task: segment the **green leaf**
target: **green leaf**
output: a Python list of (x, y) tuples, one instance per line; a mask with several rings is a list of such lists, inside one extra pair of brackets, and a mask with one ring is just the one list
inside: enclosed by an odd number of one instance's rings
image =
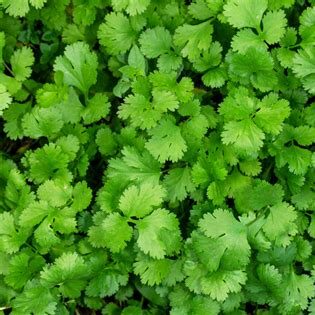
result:
[(32, 256), (26, 253), (22, 252), (22, 253), (16, 255), (11, 258), (8, 269), (8, 273), (5, 277), (5, 282), (15, 289), (19, 289), (23, 288), (27, 281), (32, 279), (42, 268), (45, 264), (45, 260), (41, 256), (37, 255)]
[(164, 54), (159, 57), (157, 63), (158, 67), (161, 72), (170, 72), (178, 70), (182, 64), (182, 58), (174, 53), (173, 52), (169, 52)]
[(90, 124), (98, 121), (101, 119), (106, 117), (109, 113), (111, 104), (109, 103), (108, 98), (105, 94), (97, 93), (88, 101), (88, 102), (82, 113), (82, 117), (85, 124)]
[(280, 40), (283, 36), (285, 32), (285, 28), (287, 24), (287, 20), (286, 20), (284, 11), (280, 10), (279, 11), (267, 12), (263, 19), (262, 24), (263, 22), (263, 37), (265, 41), (269, 44), (274, 44), (280, 41)]
[(12, 101), (12, 99), (10, 95), (7, 91), (5, 86), (1, 84), (0, 85), (0, 116), (4, 115), (3, 114), (3, 111), (8, 108)]
[(231, 25), (237, 28), (250, 27), (259, 29), (261, 20), (263, 15), (266, 10), (268, 5), (268, 0), (228, 0), (224, 7), (224, 14)]
[(229, 293), (236, 293), (240, 291), (242, 287), (246, 282), (247, 278), (245, 272), (237, 270), (232, 271), (225, 271), (217, 272), (208, 277), (202, 281), (203, 291), (204, 294), (208, 294), (212, 299), (219, 301), (223, 301), (227, 299)]
[(238, 221), (234, 218), (232, 213), (226, 210), (217, 209), (211, 214), (205, 214), (203, 218), (199, 222), (199, 226), (202, 232), (208, 237), (212, 239), (218, 239), (229, 253), (229, 258), (234, 260), (234, 263), (237, 262), (241, 265), (245, 265), (248, 263), (250, 252), (250, 247), (247, 240), (246, 229), (243, 224)]
[(105, 270), (100, 270), (100, 271), (96, 277), (90, 281), (86, 289), (87, 295), (90, 296), (99, 297), (103, 298), (107, 296), (111, 296), (117, 292), (121, 286), (126, 285), (128, 280), (128, 276), (119, 274), (119, 272), (111, 270)]
[[(202, 23), (194, 25), (184, 24), (176, 29), (174, 37), (174, 41), (175, 45), (179, 47), (181, 51), (182, 56), (194, 59), (200, 55), (200, 52), (206, 51), (210, 47), (212, 36), (213, 28), (211, 24), (207, 21)], [(187, 36), (188, 33), (191, 36)]]
[(98, 147), (98, 149), (102, 155), (112, 155), (115, 150), (117, 146), (117, 144), (114, 135), (111, 130), (111, 129), (106, 126), (104, 126), (104, 127), (98, 130), (97, 132), (95, 141)]
[(232, 45), (233, 50), (238, 52), (242, 54), (246, 53), (247, 49), (251, 47), (256, 47), (259, 49), (264, 50), (267, 48), (266, 44), (262, 41), (260, 37), (253, 32), (253, 30), (247, 28), (239, 31), (233, 36), (231, 45)]
[(30, 179), (37, 183), (41, 183), (49, 179), (58, 179), (64, 181), (69, 181), (72, 177), (67, 168), (69, 161), (68, 156), (62, 151), (60, 147), (52, 143), (46, 145), (41, 148), (34, 151), (29, 154), (24, 162), (29, 166)]
[(159, 185), (152, 185), (148, 183), (143, 183), (138, 187), (134, 185), (127, 188), (124, 192), (119, 201), (119, 207), (126, 217), (134, 217), (141, 218), (147, 215), (152, 211), (154, 207), (158, 207), (162, 202), (166, 194), (164, 189)]
[(254, 153), (258, 151), (263, 145), (263, 141), (265, 138), (265, 136), (261, 129), (256, 126), (254, 122), (249, 119), (245, 119), (241, 121), (232, 121), (225, 124), (224, 129), (222, 133), (222, 142), (225, 144), (232, 144), (238, 150), (243, 151), (247, 153)]
[(191, 3), (190, 4), (188, 8), (189, 12), (189, 13), (192, 17), (198, 20), (205, 20), (211, 17), (212, 15), (211, 9), (210, 8), (207, 4), (207, 1), (201, 0), (197, 0)]
[(60, 131), (64, 124), (62, 120), (62, 116), (59, 110), (53, 107), (47, 108), (42, 108), (36, 107), (30, 112), (25, 114), (22, 120), (22, 126), (24, 130), (24, 134), (32, 138), (39, 138), (44, 136), (46, 137), (50, 137), (54, 135)]
[(30, 77), (32, 71), (31, 68), (35, 61), (32, 49), (28, 47), (23, 47), (20, 49), (15, 51), (10, 60), (11, 65), (12, 67), (12, 71), (17, 81), (24, 81)]
[(201, 314), (205, 314), (209, 312), (214, 315), (218, 315), (220, 312), (220, 308), (219, 303), (207, 296), (193, 294), (188, 291), (182, 286), (176, 286), (174, 290), (170, 294), (170, 302), (172, 307), (171, 314), (174, 315), (178, 315), (183, 314), (181, 315), (195, 314), (193, 315)]
[(57, 303), (57, 299), (47, 287), (43, 286), (35, 280), (28, 283), (25, 288), (23, 292), (16, 297), (13, 303), (14, 309), (21, 314), (28, 314), (33, 313), (34, 315), (38, 315), (45, 314), (54, 315), (56, 310)]
[(179, 104), (176, 96), (172, 92), (161, 90), (152, 90), (152, 101), (150, 102), (148, 98), (143, 95), (139, 94), (131, 95), (127, 96), (124, 100), (124, 104), (120, 105), (118, 114), (120, 118), (126, 120), (130, 118), (132, 126), (137, 127), (141, 129), (148, 129), (152, 128), (156, 126), (158, 121), (162, 118), (162, 113), (169, 111), (173, 111), (178, 108)]
[(282, 7), (287, 8), (291, 7), (294, 3), (296, 1), (292, 0), (269, 0), (268, 3), (268, 5), (269, 9), (274, 10), (276, 10)]
[(15, 17), (20, 16), (18, 17), (22, 17), (25, 16), (28, 12), (30, 8), (29, 5), (30, 4), (36, 8), (37, 9), (39, 9), (43, 7), (47, 0), (19, 0), (15, 1), (9, 0), (4, 0), (1, 2), (6, 9), (6, 12), (11, 15)]
[(73, 10), (73, 19), (76, 24), (86, 26), (91, 25), (94, 21), (96, 17), (96, 12), (97, 1), (92, 1), (88, 3), (83, 2), (85, 1), (80, 0), (76, 0)]
[(187, 168), (173, 168), (173, 169), (169, 171), (164, 180), (163, 184), (164, 184), (166, 188), (168, 193), (168, 197), (171, 202), (180, 201), (184, 200), (188, 195), (189, 194), (195, 190), (195, 186), (192, 181), (190, 169), (186, 167)]
[(4, 8), (5, 7), (8, 14), (12, 16), (16, 16), (23, 17), (29, 10), (29, 5), (28, 0), (21, 0), (13, 1), (9, 0), (5, 0), (1, 2)]
[(93, 52), (91, 52), (89, 47), (86, 43), (78, 42), (71, 45), (68, 45), (65, 49), (64, 56), (60, 56), (56, 58), (54, 65), (54, 70), (63, 72), (64, 78), (64, 82), (71, 86), (77, 87), (82, 92), (86, 94), (92, 85), (96, 83), (98, 62), (96, 54)]
[(170, 285), (174, 285), (177, 281), (181, 281), (183, 279), (183, 275), (181, 271), (181, 266), (182, 262), (178, 260), (166, 259), (153, 259), (146, 255), (139, 253), (137, 256), (137, 260), (134, 264), (134, 270), (135, 274), (140, 276), (141, 282), (150, 286), (163, 284)]
[(141, 34), (140, 37), (139, 41), (141, 46), (141, 50), (144, 55), (149, 58), (156, 58), (161, 55), (165, 53), (169, 52), (172, 42), (172, 38), (169, 32), (169, 31), (162, 27), (157, 27), (152, 29), (148, 29)]
[(314, 41), (315, 37), (314, 36), (314, 23), (313, 25), (314, 17), (314, 12), (315, 14), (314, 6), (312, 6), (307, 8), (301, 13), (300, 20), (299, 32), (303, 40), (302, 41), (302, 46), (307, 45), (305, 46), (311, 45)]
[(300, 145), (304, 146), (308, 146), (315, 142), (315, 129), (314, 127), (304, 126), (300, 126), (296, 128), (295, 129), (295, 139)]
[(47, 201), (52, 207), (59, 207), (64, 206), (71, 197), (72, 191), (72, 187), (65, 183), (58, 181), (47, 180), (43, 184), (38, 187), (37, 193), (38, 197), (43, 201)]
[(17, 231), (16, 226), (15, 228), (14, 218), (11, 213), (6, 212), (2, 212), (4, 213), (0, 213), (0, 251), (3, 251), (9, 254), (11, 254), (17, 252), (22, 245), (26, 240), (28, 236), (28, 235), (27, 231)]
[(75, 136), (70, 134), (70, 135), (62, 137), (59, 138), (56, 143), (69, 158), (70, 161), (73, 161), (75, 159), (78, 152), (80, 148), (80, 144), (79, 139)]
[(103, 220), (100, 226), (94, 226), (90, 228), (89, 233), (89, 239), (92, 245), (96, 247), (106, 247), (110, 249), (114, 253), (118, 252), (125, 248), (127, 244), (127, 242), (131, 239), (133, 230), (127, 223), (128, 220), (117, 213), (112, 213)]
[(180, 246), (180, 242), (181, 238), (179, 228), (178, 221), (175, 215), (164, 209), (157, 209), (148, 216), (143, 219), (137, 223), (137, 227), (139, 232), (137, 243), (139, 247), (145, 254), (149, 254), (152, 258), (162, 259), (166, 255), (170, 255), (178, 252)]
[(283, 149), (280, 154), (276, 159), (277, 164), (278, 163), (280, 167), (285, 165), (288, 164), (289, 170), (293, 173), (297, 175), (304, 175), (307, 171), (311, 164), (312, 155), (310, 151), (306, 149), (298, 147), (299, 146), (292, 146), (283, 148)]
[(130, 95), (125, 98), (123, 104), (119, 108), (118, 114), (120, 118), (126, 120), (130, 118), (131, 122), (131, 126), (136, 127), (143, 129), (148, 129), (156, 126), (157, 122), (161, 119), (162, 115), (160, 111), (156, 110), (146, 97), (140, 94), (136, 94), (134, 95)]
[(146, 61), (143, 55), (137, 45), (134, 45), (130, 51), (128, 57), (128, 64), (139, 71), (140, 74), (144, 75), (146, 71)]
[(255, 210), (260, 210), (267, 206), (272, 206), (281, 203), (284, 195), (283, 187), (279, 184), (273, 185), (265, 181), (259, 180), (255, 180), (257, 181), (252, 182), (250, 186), (246, 186), (237, 193), (235, 197), (235, 203), (236, 209), (240, 212), (249, 212)]
[(262, 228), (266, 235), (270, 240), (275, 242), (276, 246), (286, 246), (290, 243), (292, 238), (297, 232), (295, 221), (297, 219), (297, 215), (293, 207), (286, 203), (280, 203), (270, 208), (270, 213), (267, 218), (265, 223)]
[(105, 46), (109, 52), (109, 53), (114, 54), (123, 53), (127, 51), (132, 45), (135, 42), (137, 33), (135, 31), (132, 27), (129, 20), (126, 16), (121, 13), (112, 12), (112, 13), (106, 15), (105, 22), (100, 25), (98, 33), (98, 37), (101, 45)]
[(146, 147), (151, 154), (160, 162), (163, 163), (168, 160), (175, 162), (183, 157), (184, 153), (187, 149), (186, 143), (181, 134), (180, 129), (177, 125), (176, 127), (174, 120), (170, 118), (166, 118), (161, 120), (157, 127), (149, 130), (149, 134), (151, 135), (151, 139), (146, 143)]
[(90, 187), (89, 189), (87, 182), (85, 181), (81, 181), (76, 184), (73, 190), (73, 198), (71, 208), (78, 212), (87, 209), (90, 204), (92, 200), (92, 191)]
[(233, 54), (229, 62), (229, 69), (231, 73), (233, 81), (237, 81), (246, 84), (252, 84), (256, 88), (264, 92), (268, 91), (274, 88), (275, 84), (277, 83), (277, 79), (273, 70), (273, 61), (270, 55), (267, 51), (259, 49), (260, 48), (255, 46), (249, 48), (241, 54)]
[(246, 288), (250, 293), (251, 298), (252, 298), (260, 304), (271, 303), (275, 303), (275, 300), (281, 296), (281, 284), (283, 280), (281, 274), (278, 269), (274, 266), (269, 264), (260, 264), (257, 268), (257, 279), (250, 279), (250, 281)]
[(31, 104), (29, 103), (20, 104), (18, 103), (13, 103), (4, 111), (3, 116), (5, 122), (4, 126), (4, 130), (9, 138), (13, 140), (19, 139), (23, 137), (24, 135), (24, 131), (22, 125), (22, 119), (24, 118), (24, 114), (25, 114), (30, 110)]
[(39, 9), (43, 7), (47, 0), (29, 0), (32, 6), (33, 6), (37, 9)]
[(46, 251), (52, 247), (53, 246), (57, 245), (60, 241), (61, 240), (57, 237), (55, 232), (49, 220), (50, 219), (46, 219), (41, 222), (41, 223), (36, 229), (34, 233), (34, 237), (39, 246), (41, 247), (43, 251), (46, 250)]
[(284, 303), (280, 305), (280, 309), (283, 313), (287, 313), (294, 310), (298, 307), (303, 310), (307, 309), (309, 298), (314, 296), (314, 284), (312, 279), (308, 276), (304, 274), (302, 275), (298, 275), (291, 271), (286, 278), (283, 283), (284, 297), (283, 301)]
[(158, 184), (160, 176), (160, 164), (156, 161), (153, 158), (145, 149), (140, 154), (137, 148), (125, 146), (122, 151), (123, 157), (119, 158), (111, 159), (109, 162), (108, 176), (111, 178), (117, 177), (121, 180), (128, 181), (134, 181), (140, 183), (148, 182), (154, 185)]
[(82, 257), (75, 253), (67, 253), (65, 252), (58, 258), (54, 262), (54, 264), (49, 267), (45, 267), (41, 273), (40, 272), (40, 277), (42, 285), (48, 288), (52, 288), (58, 286), (58, 289), (64, 297), (75, 298), (80, 296), (81, 291), (85, 288), (86, 284), (86, 278), (88, 274), (87, 267)]
[(285, 100), (278, 100), (278, 96), (273, 93), (268, 94), (270, 95), (265, 96), (261, 102), (259, 111), (255, 114), (255, 123), (262, 128), (265, 132), (270, 133), (275, 135), (279, 134), (282, 129), (283, 121), (290, 116), (290, 111), (289, 102)]
[(46, 215), (50, 212), (52, 212), (53, 208), (47, 204), (48, 203), (44, 201), (40, 201), (38, 202), (34, 202), (30, 204), (27, 208), (23, 209), (23, 211), (19, 219), (19, 222), (22, 227), (32, 227), (36, 225), (41, 222)]
[(313, 94), (315, 93), (314, 83), (315, 79), (315, 48), (313, 47), (305, 47), (304, 49), (300, 49), (296, 54), (293, 60), (293, 70), (297, 77), (301, 78), (304, 88), (308, 91)]
[(127, 13), (132, 16), (143, 13), (147, 8), (150, 4), (150, 0), (117, 0), (115, 1), (111, 1), (112, 3), (112, 5), (115, 10), (115, 11), (119, 11), (123, 9), (126, 10)]

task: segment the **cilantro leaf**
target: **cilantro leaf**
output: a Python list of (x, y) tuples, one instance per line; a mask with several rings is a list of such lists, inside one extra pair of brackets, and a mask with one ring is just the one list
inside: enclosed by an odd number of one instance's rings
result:
[(261, 50), (265, 50), (267, 48), (265, 42), (261, 40), (261, 38), (253, 32), (254, 31), (248, 28), (247, 28), (239, 30), (234, 36), (233, 36), (231, 45), (234, 51), (236, 51), (242, 54), (246, 53), (247, 50), (251, 47), (256, 47)]
[(274, 206), (270, 208), (270, 212), (262, 229), (265, 233), (268, 238), (272, 241), (274, 241), (277, 246), (287, 246), (290, 242), (291, 239), (297, 232), (296, 226), (294, 222), (297, 217), (296, 213), (293, 207), (285, 203), (281, 203)]
[(25, 114), (22, 120), (22, 126), (24, 130), (25, 135), (34, 138), (39, 138), (44, 136), (49, 137), (53, 136), (60, 131), (64, 124), (61, 113), (58, 109), (52, 107), (48, 108), (42, 108), (36, 107), (30, 112)]
[(3, 117), (5, 121), (4, 128), (4, 129), (6, 133), (9, 138), (14, 140), (19, 139), (23, 137), (23, 132), (24, 128), (22, 126), (22, 119), (24, 118), (24, 114), (26, 114), (30, 109), (30, 105), (32, 104), (26, 103), (22, 104), (14, 103), (6, 109), (3, 114)]
[(139, 247), (145, 254), (149, 254), (151, 257), (159, 259), (164, 258), (165, 255), (170, 255), (174, 253), (177, 253), (180, 247), (180, 242), (181, 238), (179, 229), (178, 225), (178, 221), (175, 215), (164, 209), (157, 209), (148, 216), (143, 219), (137, 223), (137, 227), (139, 232), (137, 243)]
[(48, 0), (19, 0), (15, 1), (9, 0), (4, 0), (0, 3), (6, 8), (6, 12), (11, 15), (15, 17), (17, 16), (21, 17), (25, 16), (28, 12), (30, 8), (29, 5), (30, 4), (36, 8), (37, 9), (38, 9), (42, 8), (47, 1)]
[(89, 265), (93, 274), (93, 278), (89, 282), (86, 289), (86, 292), (88, 296), (105, 298), (104, 297), (113, 295), (118, 291), (121, 286), (126, 286), (128, 279), (128, 274), (124, 274), (124, 270), (119, 270), (117, 266), (112, 265), (108, 265), (104, 257), (100, 256), (101, 257), (92, 257)]
[(102, 221), (101, 225), (91, 227), (89, 231), (89, 239), (92, 245), (96, 247), (106, 247), (110, 249), (114, 253), (118, 252), (125, 248), (127, 244), (126, 243), (131, 239), (132, 235), (132, 229), (127, 222), (128, 220), (117, 213), (111, 213)]
[(153, 29), (149, 29), (143, 32), (140, 36), (139, 41), (141, 46), (141, 50), (144, 55), (149, 58), (155, 58), (165, 53), (169, 52), (172, 42), (172, 38), (169, 32), (169, 31), (162, 27), (157, 27)]
[(58, 289), (63, 296), (72, 298), (79, 297), (81, 291), (85, 288), (86, 284), (86, 278), (88, 274), (87, 266), (82, 258), (76, 253), (65, 253), (55, 260), (53, 265), (44, 268), (40, 275), (41, 282), (45, 287), (50, 288), (57, 286), (59, 287)]
[(86, 94), (91, 86), (96, 83), (98, 62), (96, 54), (93, 52), (91, 52), (89, 47), (86, 43), (78, 42), (73, 44), (66, 47), (64, 54), (64, 56), (60, 56), (56, 58), (54, 65), (54, 71), (61, 71), (64, 75), (64, 82), (69, 85), (76, 87), (82, 92)]
[(224, 144), (233, 144), (236, 149), (249, 153), (258, 151), (263, 145), (263, 141), (265, 138), (265, 136), (261, 129), (260, 129), (249, 119), (245, 119), (241, 121), (233, 121), (229, 122), (224, 126), (224, 130), (222, 133), (222, 140)]
[(256, 113), (255, 117), (255, 121), (263, 130), (267, 132), (275, 135), (279, 134), (282, 129), (283, 123), (284, 120), (289, 117), (290, 109), (288, 101), (284, 100), (278, 100), (278, 96), (272, 93), (264, 97), (260, 104), (260, 110)]
[(228, 0), (224, 7), (224, 14), (227, 18), (229, 23), (233, 26), (237, 28), (250, 27), (255, 28), (259, 28), (260, 22), (265, 11), (266, 11), (268, 4), (268, 0)]
[(263, 37), (265, 41), (269, 44), (273, 44), (279, 41), (283, 36), (285, 32), (285, 27), (287, 23), (284, 11), (280, 10), (279, 11), (269, 12), (267, 12), (262, 21), (263, 25)]
[(315, 49), (312, 47), (305, 47), (304, 49), (300, 49), (296, 54), (293, 60), (293, 70), (297, 77), (301, 78), (304, 88), (313, 94), (315, 93), (314, 84), (315, 64), (314, 66), (315, 54)]
[[(201, 54), (199, 53), (205, 51), (210, 47), (211, 41), (211, 37), (213, 30), (213, 26), (207, 21), (202, 23), (194, 25), (185, 24), (177, 28), (174, 37), (174, 41), (175, 45), (181, 49), (181, 53), (183, 57), (194, 58)], [(191, 36), (187, 36), (188, 33)]]
[(105, 22), (100, 25), (98, 33), (98, 37), (101, 45), (105, 46), (111, 54), (115, 54), (128, 51), (127, 50), (131, 47), (134, 42), (136, 38), (137, 33), (132, 27), (128, 18), (124, 14), (112, 12), (112, 13), (106, 15)]
[(117, 176), (118, 178), (141, 183), (144, 182), (152, 183), (152, 185), (156, 185), (158, 183), (160, 176), (160, 164), (152, 158), (152, 156), (145, 149), (141, 154), (136, 148), (125, 146), (122, 151), (123, 157), (119, 158), (111, 159), (109, 162), (108, 176), (112, 178)]
[(109, 113), (110, 109), (110, 104), (106, 95), (105, 94), (97, 93), (90, 99), (87, 105), (82, 112), (82, 117), (85, 124), (90, 124), (95, 122), (101, 119), (106, 117)]
[(119, 207), (126, 217), (136, 217), (141, 218), (152, 212), (153, 208), (159, 206), (162, 202), (165, 196), (165, 190), (159, 185), (152, 185), (148, 183), (143, 183), (138, 187), (134, 185), (131, 186), (126, 189), (120, 199), (119, 203)]
[(29, 255), (28, 253), (22, 252), (22, 253), (15, 255), (10, 260), (8, 269), (8, 273), (5, 277), (5, 282), (15, 289), (20, 289), (26, 284), (28, 280), (31, 280), (34, 275), (41, 270), (45, 263), (45, 260), (41, 256), (37, 255)]
[(199, 222), (199, 226), (201, 230), (206, 236), (210, 238), (219, 240), (219, 244), (222, 243), (226, 249), (225, 255), (232, 255), (228, 257), (233, 257), (233, 263), (237, 263), (241, 265), (246, 265), (248, 261), (250, 253), (250, 247), (247, 240), (246, 230), (244, 226), (234, 218), (232, 214), (228, 210), (217, 209), (211, 214), (206, 214)]
[(303, 310), (307, 308), (309, 298), (314, 296), (314, 287), (312, 279), (308, 276), (303, 274), (304, 275), (298, 275), (291, 271), (284, 280), (284, 284), (283, 288), (284, 290), (284, 303), (280, 305), (279, 309), (282, 313), (289, 312), (296, 309), (298, 307)]
[(14, 53), (10, 59), (10, 62), (12, 67), (12, 71), (17, 81), (23, 81), (29, 78), (31, 74), (31, 67), (34, 63), (35, 60), (34, 57), (33, 51), (28, 47), (22, 47), (22, 48), (14, 52)]
[(7, 91), (5, 86), (1, 84), (0, 85), (0, 116), (4, 115), (3, 114), (3, 111), (8, 108), (12, 101), (12, 99), (10, 95)]
[(195, 190), (195, 186), (192, 181), (190, 168), (185, 167), (187, 168), (175, 168), (169, 171), (165, 178), (163, 183), (167, 189), (168, 193), (168, 198), (169, 198), (171, 202), (180, 201), (184, 200), (187, 196), (187, 195)]
[(143, 13), (147, 8), (150, 4), (151, 1), (149, 0), (119, 0), (117, 1), (112, 1), (112, 4), (115, 10), (115, 11), (119, 11), (123, 9), (126, 10), (127, 13), (132, 16)]
[(18, 296), (16, 298), (13, 303), (14, 308), (19, 312), (26, 314), (29, 313), (34, 313), (34, 315), (47, 314), (51, 315), (55, 314), (57, 303), (57, 299), (55, 295), (47, 288), (44, 286), (42, 286), (38, 281), (34, 280), (30, 282), (29, 281), (22, 293)]
[(15, 225), (13, 216), (9, 213), (5, 212), (0, 214), (0, 233), (1, 237), (0, 242), (0, 250), (10, 254), (17, 252), (23, 243), (26, 241), (27, 237), (27, 232), (22, 230), (23, 231), (17, 231)]
[(144, 95), (138, 94), (128, 96), (124, 99), (125, 103), (120, 106), (118, 114), (122, 118), (126, 120), (129, 118), (131, 119), (131, 125), (143, 129), (148, 129), (152, 128), (156, 126), (158, 121), (162, 118), (162, 113), (169, 111), (173, 111), (178, 108), (179, 104), (176, 96), (171, 92), (162, 90), (158, 90), (154, 89), (152, 92), (152, 103)]
[(170, 301), (172, 308), (171, 314), (186, 314), (184, 315), (193, 314), (203, 314), (209, 312), (214, 315), (218, 315), (220, 312), (220, 307), (218, 302), (207, 296), (197, 295), (193, 294), (183, 287), (178, 285), (174, 289), (170, 294)]
[(187, 149), (186, 143), (181, 134), (179, 127), (175, 125), (175, 121), (170, 118), (164, 118), (159, 122), (158, 126), (148, 131), (151, 136), (151, 138), (145, 145), (148, 150), (158, 161), (162, 163), (168, 160), (175, 162), (179, 160)]
[(140, 94), (131, 95), (127, 96), (124, 100), (124, 104), (121, 105), (119, 109), (119, 117), (126, 120), (130, 118), (132, 126), (137, 127), (144, 129), (155, 127), (157, 123), (162, 117), (161, 112), (156, 110), (149, 101), (146, 97)]
[(117, 146), (114, 135), (111, 130), (111, 129), (106, 126), (104, 126), (104, 127), (98, 130), (96, 135), (96, 139), (95, 141), (101, 154), (106, 155), (112, 155), (112, 154), (115, 150)]
[(6, 12), (11, 15), (14, 16), (24, 16), (29, 10), (29, 5), (28, 0), (19, 0), (15, 2), (14, 2), (10, 0), (4, 0), (6, 1), (2, 1), (2, 5), (6, 8)]
[(163, 283), (167, 283), (169, 285), (174, 285), (178, 281), (183, 280), (183, 275), (181, 271), (181, 266), (182, 262), (178, 260), (166, 259), (153, 259), (150, 257), (141, 253), (137, 254), (137, 260), (134, 264), (134, 268), (135, 274), (139, 275), (142, 283), (152, 286), (156, 284), (158, 285)]
[(47, 201), (51, 206), (55, 207), (59, 207), (64, 206), (71, 197), (72, 191), (72, 187), (66, 184), (66, 183), (50, 180), (48, 180), (38, 187), (37, 193), (38, 197), (43, 201)]
[(67, 168), (69, 161), (69, 157), (64, 153), (60, 147), (52, 143), (47, 145), (42, 148), (36, 150), (28, 155), (24, 161), (25, 165), (29, 166), (29, 171), (30, 177), (33, 181), (37, 183), (41, 183), (49, 179), (58, 179), (68, 181), (73, 177)]
[(274, 87), (277, 82), (277, 78), (273, 69), (273, 61), (269, 53), (254, 46), (247, 49), (244, 53), (240, 54), (233, 54), (230, 60), (228, 60), (229, 64), (229, 70), (231, 73), (233, 80), (240, 82), (244, 84), (252, 84), (256, 88), (264, 92), (268, 91), (274, 88)]

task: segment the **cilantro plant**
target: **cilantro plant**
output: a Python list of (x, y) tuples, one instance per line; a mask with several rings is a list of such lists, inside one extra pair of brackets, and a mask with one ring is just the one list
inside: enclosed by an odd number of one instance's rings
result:
[(0, 315), (72, 315), (83, 314), (124, 315), (279, 315), (315, 314), (315, 0), (309, 0), (24, 0), (0, 0)]

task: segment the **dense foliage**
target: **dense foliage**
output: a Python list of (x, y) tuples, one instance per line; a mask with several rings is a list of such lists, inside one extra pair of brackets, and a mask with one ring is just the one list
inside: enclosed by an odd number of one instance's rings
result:
[(29, 315), (103, 314), (108, 315), (170, 314), (174, 315), (259, 314), (290, 315), (315, 314), (314, 284), (315, 274), (315, 152), (315, 0), (33, 0), (0, 0), (0, 269), (0, 314)]

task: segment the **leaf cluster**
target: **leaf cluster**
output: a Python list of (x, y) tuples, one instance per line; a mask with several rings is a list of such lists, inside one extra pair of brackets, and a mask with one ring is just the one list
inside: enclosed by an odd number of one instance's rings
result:
[(80, 314), (127, 315), (278, 314), (282, 315), (315, 314), (315, 149), (315, 1), (297, 0), (90, 0), (0, 0), (0, 314), (25, 315), (65, 315)]

